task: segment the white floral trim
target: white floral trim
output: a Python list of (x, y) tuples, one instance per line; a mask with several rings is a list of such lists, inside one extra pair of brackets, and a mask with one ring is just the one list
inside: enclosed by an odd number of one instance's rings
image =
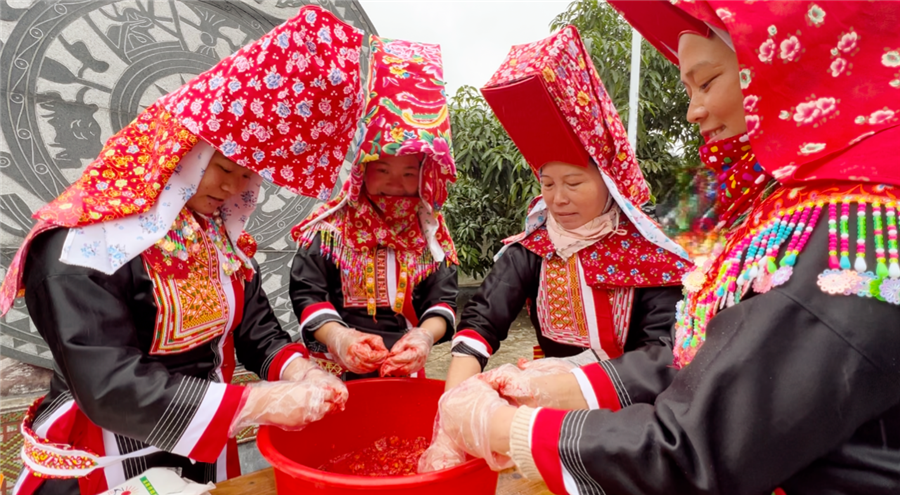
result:
[[(196, 192), (203, 174), (215, 149), (201, 139), (181, 160), (153, 206), (145, 213), (129, 216), (118, 220), (70, 229), (62, 250), (60, 261), (70, 265), (92, 268), (106, 274), (112, 274), (165, 236), (179, 213), (187, 202)], [(262, 179), (254, 173), (246, 189), (220, 208), (229, 238), (236, 242), (255, 208)], [(240, 249), (236, 249), (238, 256), (247, 261), (246, 257)]]

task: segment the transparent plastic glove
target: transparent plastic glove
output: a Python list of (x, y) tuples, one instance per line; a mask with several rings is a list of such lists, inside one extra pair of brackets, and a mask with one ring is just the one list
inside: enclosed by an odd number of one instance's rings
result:
[(419, 459), (418, 468), (418, 473), (423, 473), (441, 470), (451, 468), (464, 462), (466, 458), (466, 453), (458, 446), (440, 428), (440, 418), (439, 414), (435, 419), (432, 442)]
[(340, 366), (352, 372), (359, 374), (369, 373), (377, 369), (384, 361), (389, 353), (380, 336), (361, 332), (341, 326), (336, 326), (331, 331), (328, 338), (329, 341), (325, 343), (329, 352)]
[(512, 460), (507, 456), (492, 452), (490, 445), (490, 419), (498, 409), (510, 405), (490, 385), (475, 375), (452, 389), (444, 393), (439, 402), (439, 418), (441, 434), (445, 435), (456, 447), (475, 457), (484, 459), (492, 470), (499, 471), (513, 466)]
[(380, 376), (407, 376), (421, 369), (425, 364), (434, 343), (433, 335), (425, 329), (416, 327), (410, 330), (398, 340), (392, 348), (388, 357), (381, 366)]
[(558, 374), (557, 369), (551, 368), (547, 371), (531, 369), (522, 370), (510, 364), (506, 364), (479, 375), (478, 378), (491, 386), (500, 396), (516, 406), (526, 405), (532, 407), (550, 407), (557, 408), (561, 406), (561, 402), (553, 390), (552, 383), (540, 378)]
[(281, 379), (298, 382), (304, 380), (311, 372), (315, 377), (316, 373), (316, 370), (324, 372), (316, 363), (308, 359), (298, 357), (290, 362), (281, 374)]
[(323, 418), (327, 413), (344, 410), (348, 394), (347, 389), (341, 381), (329, 374), (327, 377), (308, 376), (301, 382), (286, 381), (260, 382), (249, 386), (249, 394), (240, 411), (232, 422), (228, 436), (232, 436), (247, 426), (258, 425), (274, 425), (286, 430), (299, 430), (310, 423)]
[(517, 364), (520, 369), (537, 369), (549, 372), (556, 369), (560, 373), (571, 371), (574, 368), (596, 363), (602, 360), (610, 359), (604, 354), (602, 358), (590, 348), (578, 354), (564, 358), (547, 358), (530, 361), (521, 357)]

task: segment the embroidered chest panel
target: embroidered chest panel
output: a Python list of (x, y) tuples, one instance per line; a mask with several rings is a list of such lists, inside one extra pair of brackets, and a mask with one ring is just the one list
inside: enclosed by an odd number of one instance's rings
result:
[(572, 256), (567, 262), (557, 255), (542, 261), (541, 277), (536, 306), (542, 334), (556, 342), (604, 351), (610, 358), (622, 354), (627, 337), (631, 318), (635, 289), (631, 287), (593, 288), (585, 283), (580, 257)]
[(367, 286), (373, 283), (376, 307), (391, 307), (388, 290), (388, 250), (384, 248), (377, 248), (374, 257), (374, 264), (362, 262), (371, 269), (373, 273), (366, 273), (362, 270), (348, 269), (340, 269), (342, 288), (344, 299), (344, 307), (361, 308), (367, 308), (368, 297), (367, 292)]
[[(149, 274), (154, 286), (154, 296), (158, 309), (155, 329), (150, 351), (150, 355), (175, 354), (193, 349), (218, 337), (226, 331), (230, 309), (227, 296), (220, 277), (220, 266), (217, 251), (206, 235), (201, 233), (197, 241), (200, 248), (192, 253), (186, 277), (174, 277), (162, 275), (144, 258), (144, 265)], [(155, 246), (148, 250), (159, 249)]]
[(554, 341), (575, 346), (590, 347), (589, 331), (584, 306), (583, 293), (577, 267), (578, 260), (577, 256), (571, 256), (567, 262), (556, 255), (542, 263), (541, 278), (536, 304), (541, 331), (544, 335)]

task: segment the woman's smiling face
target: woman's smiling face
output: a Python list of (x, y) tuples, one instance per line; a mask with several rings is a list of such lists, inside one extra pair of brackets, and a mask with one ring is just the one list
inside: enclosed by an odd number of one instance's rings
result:
[(680, 37), (678, 53), (680, 62), (681, 78), (690, 99), (690, 104), (687, 114), (687, 120), (699, 126), (701, 134), (708, 143), (746, 133), (747, 129), (743, 105), (743, 96), (740, 86), (738, 61), (736, 55), (719, 37), (714, 35), (709, 38), (693, 34), (685, 34)]

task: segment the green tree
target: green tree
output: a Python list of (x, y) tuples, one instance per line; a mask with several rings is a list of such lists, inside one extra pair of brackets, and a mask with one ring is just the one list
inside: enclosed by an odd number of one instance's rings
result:
[(453, 147), (458, 173), (458, 181), (450, 187), (450, 196), (444, 210), (458, 253), (462, 271), (474, 277), (483, 276), (493, 264), (493, 256), (502, 246), (502, 239), (522, 231), (528, 203), (541, 192), (539, 185), (528, 165), (476, 88), (463, 85), (449, 103), (453, 136)]
[[(699, 166), (698, 147), (700, 136), (694, 125), (685, 120), (689, 102), (681, 83), (678, 69), (647, 42), (642, 42), (639, 102), (640, 115), (637, 140), (637, 157), (656, 201), (671, 204), (684, 194), (690, 185), (691, 171)], [(631, 55), (631, 28), (614, 9), (603, 0), (575, 0), (551, 22), (551, 29), (555, 31), (569, 24), (576, 26), (589, 50), (594, 64), (613, 101), (627, 127)]]

